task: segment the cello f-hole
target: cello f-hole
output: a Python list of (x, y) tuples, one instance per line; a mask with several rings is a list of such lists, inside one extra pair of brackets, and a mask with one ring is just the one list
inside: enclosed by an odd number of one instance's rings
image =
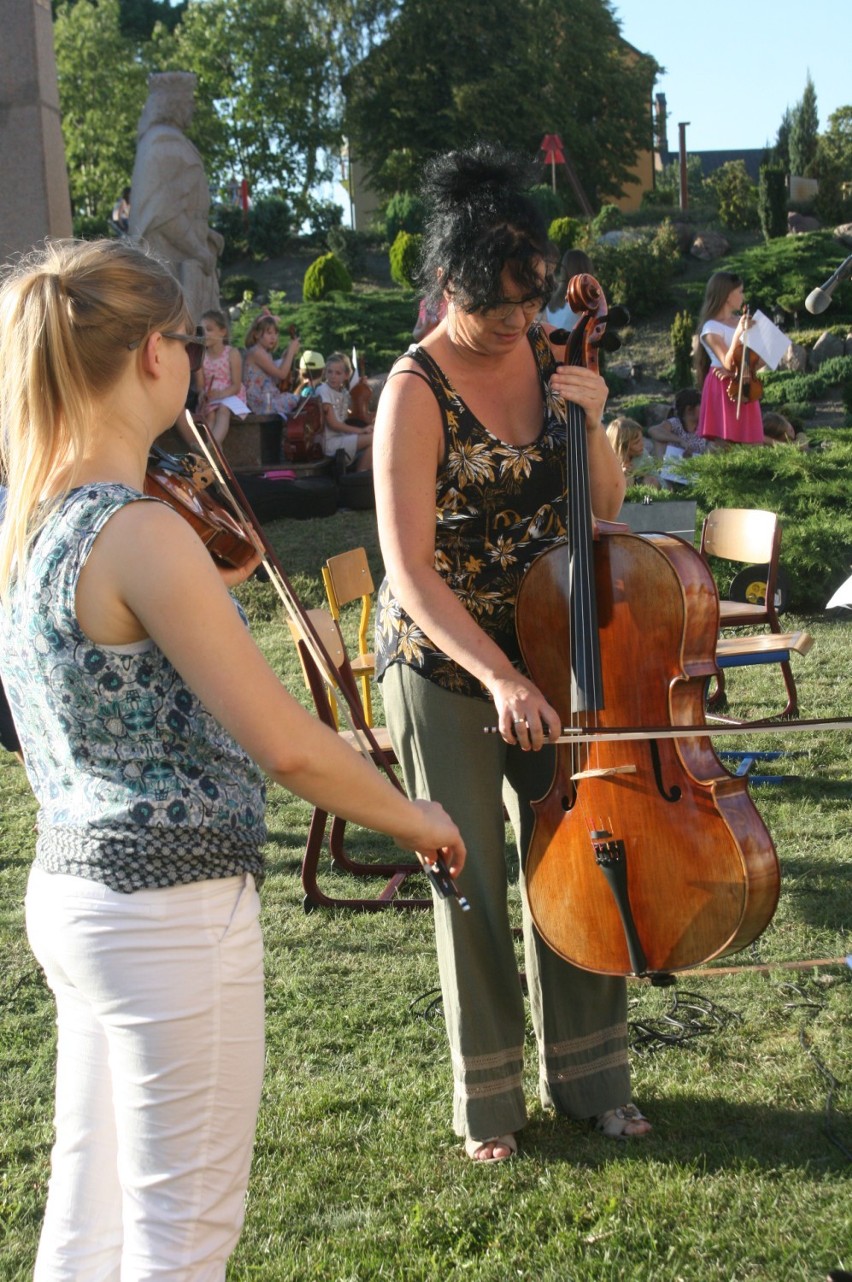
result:
[(650, 740), (649, 744), (653, 768), (654, 777), (658, 791), (663, 799), (668, 802), (678, 802), (682, 796), (682, 789), (676, 784), (667, 790), (663, 781), (659, 746), (656, 740)]

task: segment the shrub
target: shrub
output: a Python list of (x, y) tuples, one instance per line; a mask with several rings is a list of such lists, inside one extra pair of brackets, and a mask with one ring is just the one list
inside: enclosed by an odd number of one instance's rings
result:
[[(820, 231), (801, 235), (779, 238), (752, 247), (727, 259), (722, 266), (743, 277), (746, 297), (752, 309), (762, 308), (770, 318), (779, 303), (786, 311), (804, 314), (804, 300), (813, 287), (825, 279), (838, 262), (838, 244), (831, 232)], [(833, 295), (831, 313), (833, 324), (852, 320), (852, 286), (841, 285)]]
[(685, 311), (681, 311), (676, 314), (670, 330), (670, 337), (673, 355), (672, 383), (675, 391), (693, 387), (692, 352), (694, 326), (693, 318)]
[(553, 191), (550, 185), (544, 184), (537, 184), (530, 188), (528, 194), (548, 225), (556, 218), (565, 213), (565, 200), (558, 194)]
[(97, 240), (105, 238), (108, 234), (108, 218), (101, 216), (82, 214), (74, 214), (72, 221), (73, 237), (85, 240)]
[(561, 216), (552, 220), (548, 230), (548, 237), (558, 248), (560, 257), (569, 250), (577, 246), (583, 226), (580, 220), (567, 216)]
[(388, 243), (392, 245), (398, 233), (403, 230), (412, 234), (423, 232), (425, 207), (421, 197), (409, 192), (397, 192), (388, 201), (385, 211), (385, 236)]
[(787, 208), (785, 174), (782, 169), (764, 165), (759, 169), (758, 203), (758, 212), (761, 229), (766, 240), (785, 236), (787, 232)]
[(334, 253), (329, 252), (315, 259), (307, 268), (303, 282), (303, 298), (307, 301), (320, 301), (333, 292), (349, 293), (352, 289), (352, 279), (346, 268)]
[(624, 226), (624, 217), (622, 211), (614, 204), (604, 204), (592, 221), (591, 227), (595, 237), (599, 237), (610, 231), (617, 230)]
[(852, 514), (848, 502), (848, 477), (852, 462), (852, 432), (833, 428), (824, 434), (826, 447), (804, 452), (786, 445), (773, 448), (735, 448), (690, 459), (682, 465), (691, 483), (690, 493), (699, 503), (699, 518), (715, 507), (771, 508), (779, 513), (783, 532), (781, 561), (790, 582), (790, 608), (797, 611), (823, 610), (833, 585), (847, 576), (852, 553)]
[(368, 233), (360, 232), (339, 226), (335, 226), (329, 229), (325, 237), (327, 248), (337, 256), (354, 278), (364, 274), (366, 267), (366, 250), (371, 238)]
[(363, 354), (365, 370), (371, 374), (385, 372), (411, 342), (411, 333), (417, 314), (417, 295), (410, 291), (394, 288), (338, 294), (321, 302), (304, 302), (292, 311), (282, 312), (282, 322), (295, 321), (300, 335), (303, 349), (312, 348), (327, 354), (333, 350), (349, 351), (353, 345)]
[(391, 276), (396, 283), (405, 288), (416, 288), (422, 245), (422, 235), (409, 233), (403, 230), (397, 234), (389, 252)]
[(281, 255), (294, 229), (294, 215), (290, 204), (280, 196), (260, 197), (249, 210), (249, 245), (252, 256), (256, 258), (276, 257)]
[(211, 226), (224, 237), (224, 245), (220, 260), (222, 267), (249, 256), (249, 246), (248, 231), (243, 211), (237, 207), (226, 205), (215, 205), (211, 215)]
[(718, 202), (718, 210), (720, 221), (724, 226), (733, 230), (753, 230), (759, 226), (757, 199), (757, 190), (749, 177), (743, 160), (725, 162), (705, 180), (707, 185), (713, 192)]
[(595, 271), (611, 303), (625, 303), (634, 320), (654, 313), (667, 301), (671, 282), (681, 263), (676, 234), (670, 222), (665, 219), (651, 239), (626, 240), (617, 245), (599, 244), (594, 248)]
[(253, 297), (261, 291), (258, 281), (249, 275), (239, 274), (233, 274), (222, 279), (220, 286), (220, 295), (225, 302), (232, 305), (243, 301), (246, 295)]

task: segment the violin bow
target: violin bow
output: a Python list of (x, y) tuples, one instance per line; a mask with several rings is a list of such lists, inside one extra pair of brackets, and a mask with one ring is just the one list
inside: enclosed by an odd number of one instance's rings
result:
[[(400, 792), (405, 791), (389, 760), (366, 721), (357, 696), (335, 677), (336, 666), (304, 606), (290, 583), (272, 546), (251, 508), (239, 483), (219, 444), (204, 423), (195, 421), (189, 411), (184, 410), (184, 422), (214, 474), (218, 486), (231, 508), (233, 515), (257, 550), (263, 565), (289, 617), (295, 624), (303, 641), (319, 671), (331, 680), (341, 696), (344, 716), (352, 733), (354, 743), (365, 760), (375, 769), (380, 769)], [(469, 910), (469, 902), (459, 891), (441, 854), (431, 865), (416, 850), (414, 852), (423, 870), (442, 898), (456, 897), (463, 912)]]
[[(740, 367), (738, 385), (738, 392), (736, 406), (736, 420), (739, 421), (743, 394), (744, 378), (748, 355), (748, 332), (747, 327), (743, 332), (741, 339), (741, 350)], [(749, 309), (747, 305), (745, 308), (745, 318), (748, 319), (749, 315)]]

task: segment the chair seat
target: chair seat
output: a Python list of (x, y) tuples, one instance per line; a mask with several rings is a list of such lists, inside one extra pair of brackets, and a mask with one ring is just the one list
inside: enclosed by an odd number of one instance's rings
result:
[[(393, 753), (393, 747), (387, 727), (375, 727), (371, 728), (374, 738), (382, 752), (389, 755)], [(337, 732), (339, 737), (355, 750), (360, 750), (356, 738), (355, 733), (349, 730), (341, 730)], [(360, 740), (369, 748), (363, 735)]]
[(366, 675), (372, 675), (375, 670), (375, 657), (371, 652), (363, 655), (357, 655), (350, 660), (351, 671), (357, 676)]
[(729, 600), (720, 599), (720, 626), (726, 627), (743, 625), (748, 626), (756, 622), (767, 622), (767, 613), (765, 605), (761, 604), (753, 605)]

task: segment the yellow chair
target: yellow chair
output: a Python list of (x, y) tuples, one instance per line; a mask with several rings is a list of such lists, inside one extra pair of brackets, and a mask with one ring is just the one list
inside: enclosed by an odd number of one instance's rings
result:
[(358, 655), (351, 659), (351, 670), (360, 683), (365, 719), (370, 727), (373, 723), (371, 692), (371, 680), (375, 671), (375, 658), (369, 646), (369, 630), (374, 586), (365, 549), (357, 547), (328, 559), (321, 571), (332, 618), (336, 623), (340, 623), (341, 609), (355, 601), (360, 601), (361, 609), (358, 632)]
[[(319, 862), (329, 817), (328, 813), (315, 807), (311, 819), (301, 870), (305, 912), (317, 906), (347, 907), (369, 912), (393, 906), (397, 909), (430, 907), (431, 899), (400, 899), (398, 893), (408, 877), (422, 870), (418, 862), (366, 862), (353, 859), (343, 844), (347, 820), (333, 815), (328, 837), (328, 849), (335, 867), (340, 871), (361, 877), (383, 877), (389, 879), (375, 897), (347, 898), (329, 896), (320, 889), (317, 880)], [(360, 704), (358, 688), (338, 624), (325, 609), (314, 609), (306, 613), (328, 657), (328, 664), (322, 663), (300, 622), (291, 619), (289, 625), (299, 656), (305, 681), (312, 696), (318, 717), (356, 751), (360, 751), (356, 737), (359, 731), (339, 730), (337, 726), (337, 701), (344, 689), (358, 708)], [(367, 754), (376, 764), (382, 755), (390, 767), (397, 763), (386, 727), (370, 727), (375, 747), (359, 732)]]
[[(709, 512), (703, 523), (699, 551), (704, 559), (715, 558), (754, 567), (754, 581), (748, 590), (739, 594), (743, 599), (720, 597), (720, 629), (764, 625), (773, 634), (782, 634), (777, 609), (778, 574), (781, 540), (781, 526), (775, 513), (758, 509), (720, 508)], [(792, 717), (798, 714), (797, 691), (789, 660), (790, 645), (772, 645), (771, 636), (766, 636), (771, 645), (763, 650), (763, 656), (755, 655), (754, 647), (722, 646), (716, 661), (727, 667), (750, 662), (778, 662), (784, 679), (787, 701), (781, 716)], [(709, 702), (711, 708), (721, 702), (724, 692), (724, 675), (720, 669), (717, 687)]]

